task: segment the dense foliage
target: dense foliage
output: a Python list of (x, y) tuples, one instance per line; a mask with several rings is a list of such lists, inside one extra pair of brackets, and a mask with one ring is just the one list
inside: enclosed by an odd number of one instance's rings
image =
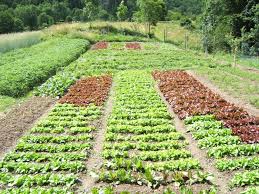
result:
[[(125, 0), (127, 1), (120, 0), (116, 1), (112, 0), (57, 0), (53, 1), (47, 0), (25, 0), (21, 1), (15, 0), (0, 0), (0, 33), (14, 32), (26, 30), (33, 30), (46, 27), (59, 22), (84, 21), (88, 21), (97, 19), (106, 20), (130, 20), (134, 19), (138, 20), (143, 19), (147, 19), (153, 22), (159, 20), (164, 20), (168, 9), (181, 15), (193, 15), (201, 13), (201, 2), (197, 0), (194, 7), (193, 4), (190, 0), (178, 1), (180, 0), (150, 0), (146, 1), (138, 0)], [(145, 7), (146, 12), (142, 12)]]
[(214, 51), (218, 49), (222, 49), (229, 50), (231, 46), (231, 39), (241, 38), (238, 47), (242, 47), (244, 54), (259, 54), (259, 5), (257, 0), (246, 0), (242, 1), (230, 0), (207, 0), (206, 2), (203, 19), (203, 26), (204, 38), (206, 43), (211, 51)]
[(51, 76), (56, 73), (57, 70), (67, 65), (71, 62), (78, 58), (80, 54), (84, 52), (89, 43), (88, 41), (79, 39), (54, 39), (32, 46), (32, 47), (15, 50), (1, 55), (0, 70), (0, 94), (5, 95), (17, 97), (25, 94), (29, 91), (34, 87), (42, 83)]

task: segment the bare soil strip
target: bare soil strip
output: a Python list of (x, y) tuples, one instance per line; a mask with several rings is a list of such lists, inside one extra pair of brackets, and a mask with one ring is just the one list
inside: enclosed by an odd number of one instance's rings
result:
[(237, 67), (241, 69), (242, 70), (244, 70), (250, 72), (259, 74), (259, 70), (255, 68), (251, 67), (246, 67), (242, 65), (237, 64)]
[(246, 111), (251, 115), (253, 115), (257, 117), (259, 117), (259, 110), (249, 104), (248, 104), (243, 101), (233, 97), (222, 91), (217, 87), (214, 85), (208, 80), (207, 79), (196, 74), (194, 71), (188, 70), (187, 73), (192, 76), (199, 81), (205, 86), (215, 93), (218, 94), (224, 99), (230, 103), (232, 103), (236, 106), (242, 108)]
[(98, 129), (99, 129), (95, 135), (94, 140), (95, 141), (93, 147), (92, 152), (86, 163), (87, 170), (88, 174), (81, 177), (82, 179), (82, 188), (84, 193), (86, 193), (90, 192), (92, 188), (96, 186), (96, 182), (93, 177), (91, 177), (89, 173), (94, 170), (99, 169), (101, 164), (102, 164), (102, 160), (101, 153), (102, 151), (105, 138), (106, 131), (108, 118), (112, 110), (113, 99), (114, 95), (114, 81), (110, 89), (110, 94), (106, 104), (105, 107), (102, 118), (99, 120), (97, 124), (96, 124)]
[(207, 158), (207, 156), (206, 152), (199, 149), (197, 141), (196, 141), (192, 138), (191, 134), (187, 132), (184, 124), (173, 111), (171, 107), (159, 89), (157, 85), (156, 84), (156, 89), (164, 103), (166, 104), (171, 115), (174, 119), (174, 121), (177, 131), (181, 132), (186, 139), (188, 141), (189, 145), (188, 147), (194, 157), (195, 158), (196, 158), (200, 161), (201, 165), (205, 172), (212, 173), (214, 176), (214, 181), (213, 183), (218, 186), (218, 192), (222, 194), (230, 194), (232, 193), (228, 190), (228, 186), (227, 184), (231, 178), (231, 177), (225, 174), (218, 171), (214, 166), (214, 161), (211, 159)]
[(22, 103), (22, 104), (15, 107), (2, 118), (0, 118), (0, 160), (6, 151), (7, 152), (15, 145), (17, 140), (29, 129), (35, 124), (35, 122), (51, 108), (55, 101), (55, 100), (51, 98), (41, 97), (32, 97), (26, 101)]

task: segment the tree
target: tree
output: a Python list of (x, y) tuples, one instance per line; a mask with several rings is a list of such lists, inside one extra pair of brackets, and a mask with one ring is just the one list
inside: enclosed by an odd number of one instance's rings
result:
[(28, 5), (30, 6), (19, 6), (15, 9), (15, 13), (18, 17), (19, 18), (23, 21), (25, 27), (29, 27), (30, 30), (37, 29), (38, 25), (38, 20), (37, 13), (38, 11), (37, 6), (33, 5)]
[(13, 31), (18, 32), (22, 32), (24, 29), (24, 24), (22, 20), (18, 18), (15, 18), (14, 22), (14, 26)]
[(2, 11), (4, 12), (0, 12), (0, 33), (7, 33), (12, 31), (14, 26), (14, 19), (12, 15), (7, 11)]
[(48, 15), (44, 12), (40, 14), (38, 18), (38, 22), (39, 26), (44, 27), (46, 27), (52, 25), (54, 23), (54, 19), (50, 16)]
[(128, 7), (125, 5), (124, 0), (122, 0), (120, 4), (117, 9), (117, 13), (116, 14), (119, 21), (123, 21), (127, 19)]
[(92, 20), (96, 19), (96, 18), (98, 14), (99, 9), (99, 5), (98, 0), (85, 0), (85, 6), (83, 10), (85, 16), (88, 20)]
[[(242, 38), (242, 28), (246, 34), (251, 34), (254, 30), (256, 28), (256, 24), (258, 24), (258, 20), (256, 16), (259, 11), (258, 0), (205, 0), (205, 6), (203, 17), (203, 26), (208, 25), (210, 29), (209, 33), (205, 36), (208, 38), (209, 46), (212, 51), (219, 50), (229, 50), (233, 49), (229, 41), (228, 36), (230, 33), (235, 39)], [(256, 44), (256, 37), (249, 36), (251, 37), (246, 41), (250, 47), (254, 47)]]
[(68, 4), (71, 9), (75, 8), (79, 8), (82, 9), (83, 7), (83, 1), (81, 0), (68, 0)]
[(165, 17), (167, 14), (166, 6), (164, 0), (138, 0), (137, 2), (139, 9), (139, 14), (141, 18), (142, 21), (154, 25), (156, 25), (158, 21), (166, 19), (165, 18)]
[(233, 35), (229, 34), (230, 35), (226, 35), (226, 40), (227, 38), (228, 43), (230, 46), (232, 50), (233, 57), (234, 63), (234, 67), (236, 66), (237, 62), (237, 57), (240, 46), (242, 42), (243, 40), (244, 42), (244, 38), (242, 36), (240, 37), (234, 37)]
[(164, 20), (167, 13), (165, 2), (164, 0), (137, 0), (137, 4), (139, 8), (139, 10), (135, 15), (135, 17), (140, 17), (137, 19), (143, 22), (147, 22), (148, 26), (148, 35), (151, 36), (151, 25), (156, 25), (158, 21), (163, 20)]
[(52, 11), (53, 9), (53, 14), (55, 15), (53, 15), (55, 22), (61, 22), (65, 21), (65, 20), (67, 16), (68, 15), (70, 14), (70, 10), (65, 3), (61, 3), (57, 2), (53, 5)]

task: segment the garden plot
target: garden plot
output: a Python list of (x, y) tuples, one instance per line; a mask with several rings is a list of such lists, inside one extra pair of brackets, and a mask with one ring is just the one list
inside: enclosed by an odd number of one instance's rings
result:
[[(249, 115), (244, 111), (227, 102), (206, 88), (200, 83), (186, 73), (181, 71), (170, 71), (166, 72), (154, 72), (153, 76), (159, 81), (159, 86), (166, 99), (181, 119), (184, 119), (188, 132), (192, 133), (194, 139), (198, 141), (199, 148), (207, 150), (208, 157), (214, 159), (213, 165), (220, 171), (229, 173), (224, 174), (228, 183), (230, 191), (228, 192), (241, 193), (257, 193), (259, 189), (254, 186), (258, 186), (259, 171), (258, 162), (259, 146), (257, 136), (258, 138), (258, 122), (256, 118)], [(241, 187), (247, 187), (245, 192), (241, 192), (243, 188)], [(251, 143), (250, 145), (243, 142)], [(207, 114), (215, 114), (213, 115), (205, 115)]]
[(109, 47), (109, 43), (107, 42), (98, 42), (91, 47), (92, 50), (96, 50), (107, 49)]
[(194, 139), (196, 139), (200, 148), (207, 150), (208, 157), (215, 159), (214, 164), (219, 171), (226, 172), (231, 176), (229, 183), (230, 189), (235, 190), (240, 190), (240, 187), (246, 187), (246, 191), (240, 193), (252, 193), (254, 194), (258, 193), (259, 189), (254, 186), (258, 186), (259, 172), (259, 144), (244, 144), (238, 136), (233, 136), (230, 128), (224, 128), (223, 123), (215, 119), (215, 116), (209, 115), (206, 116), (198, 116), (190, 117), (185, 119), (185, 123), (188, 131), (192, 133)]
[[(80, 184), (80, 178), (81, 174), (87, 171), (86, 161), (90, 154), (93, 144), (95, 131), (98, 129), (95, 123), (100, 117), (102, 113), (101, 108), (93, 104), (100, 104), (100, 99), (96, 100), (92, 95), (93, 99), (89, 99), (92, 103), (86, 107), (82, 107), (71, 104), (57, 104), (48, 115), (45, 119), (43, 119), (25, 135), (19, 140), (12, 152), (7, 153), (0, 163), (0, 193), (73, 193)], [(101, 98), (103, 101), (106, 100), (107, 95)], [(106, 91), (111, 87), (108, 85)]]
[(232, 129), (233, 134), (239, 136), (243, 142), (251, 143), (255, 143), (259, 142), (259, 128), (258, 126), (259, 122), (258, 118), (252, 116), (242, 109), (237, 107), (223, 99), (219, 95), (215, 94), (191, 76), (185, 72), (181, 71), (167, 71), (163, 72), (153, 72), (155, 79), (159, 81), (159, 87), (165, 97), (172, 107), (175, 113), (177, 113), (181, 119), (183, 119), (189, 116), (212, 114), (215, 115), (216, 119), (221, 120), (224, 124), (224, 126)]
[(15, 97), (23, 96), (24, 95), (35, 87), (41, 84), (50, 77), (55, 74), (58, 69), (67, 65), (78, 58), (86, 49), (90, 42), (80, 39), (68, 39), (64, 38), (62, 39), (55, 39), (51, 40), (32, 46), (32, 47), (15, 50), (1, 55), (0, 68), (0, 95), (3, 95)]
[[(100, 169), (95, 170), (95, 177), (97, 177), (99, 183), (108, 183), (105, 185), (119, 185), (114, 187), (114, 189), (125, 188), (134, 193), (136, 185), (141, 185), (143, 192), (148, 191), (144, 188), (152, 188), (151, 193), (157, 191), (161, 193), (166, 188), (173, 188), (173, 190), (179, 190), (180, 186), (189, 186), (197, 192), (200, 190), (207, 190), (207, 194), (211, 184), (211, 175), (202, 171), (201, 166), (199, 161), (192, 157), (192, 153), (185, 147), (189, 144), (185, 140), (183, 135), (177, 131), (167, 110), (167, 108), (158, 95), (154, 87), (154, 82), (151, 75), (143, 71), (126, 71), (118, 74), (115, 79), (115, 94), (112, 112), (109, 118), (102, 155), (104, 161)], [(127, 187), (123, 187), (123, 185), (128, 185)]]
[(98, 106), (102, 106), (106, 99), (107, 99), (112, 82), (112, 80), (111, 76), (99, 76), (95, 77), (91, 77), (84, 79), (78, 81), (75, 85), (70, 88), (68, 93), (63, 97), (61, 98), (59, 102), (62, 103), (70, 103), (75, 104), (81, 106), (86, 106), (92, 103), (93, 103)]
[(159, 69), (182, 69), (206, 66), (214, 62), (210, 58), (206, 58), (195, 53), (191, 52), (186, 53), (185, 51), (181, 50), (170, 44), (150, 43), (141, 43), (141, 50), (129, 49), (125, 49), (125, 42), (114, 42), (109, 44), (108, 49), (94, 50), (90, 50), (84, 54), (76, 61), (64, 68), (64, 70), (51, 78), (40, 87), (38, 88), (37, 95), (44, 96), (61, 97), (76, 80), (81, 77), (111, 73), (115, 73), (122, 70), (137, 69), (141, 70), (145, 69), (149, 69), (153, 70), (154, 68)]

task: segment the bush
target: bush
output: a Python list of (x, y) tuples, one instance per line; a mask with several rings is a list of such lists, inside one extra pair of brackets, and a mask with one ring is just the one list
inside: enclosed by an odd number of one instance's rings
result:
[(195, 27), (192, 25), (192, 20), (188, 18), (184, 18), (186, 19), (182, 19), (180, 23), (180, 24), (182, 27), (186, 27), (187, 29), (191, 29)]
[(45, 13), (41, 13), (38, 17), (38, 25), (44, 27), (46, 27), (51, 25), (55, 22), (54, 21), (53, 17), (52, 17), (48, 15), (44, 12)]
[(73, 20), (73, 18), (71, 16), (67, 16), (66, 18), (66, 22), (72, 22)]

